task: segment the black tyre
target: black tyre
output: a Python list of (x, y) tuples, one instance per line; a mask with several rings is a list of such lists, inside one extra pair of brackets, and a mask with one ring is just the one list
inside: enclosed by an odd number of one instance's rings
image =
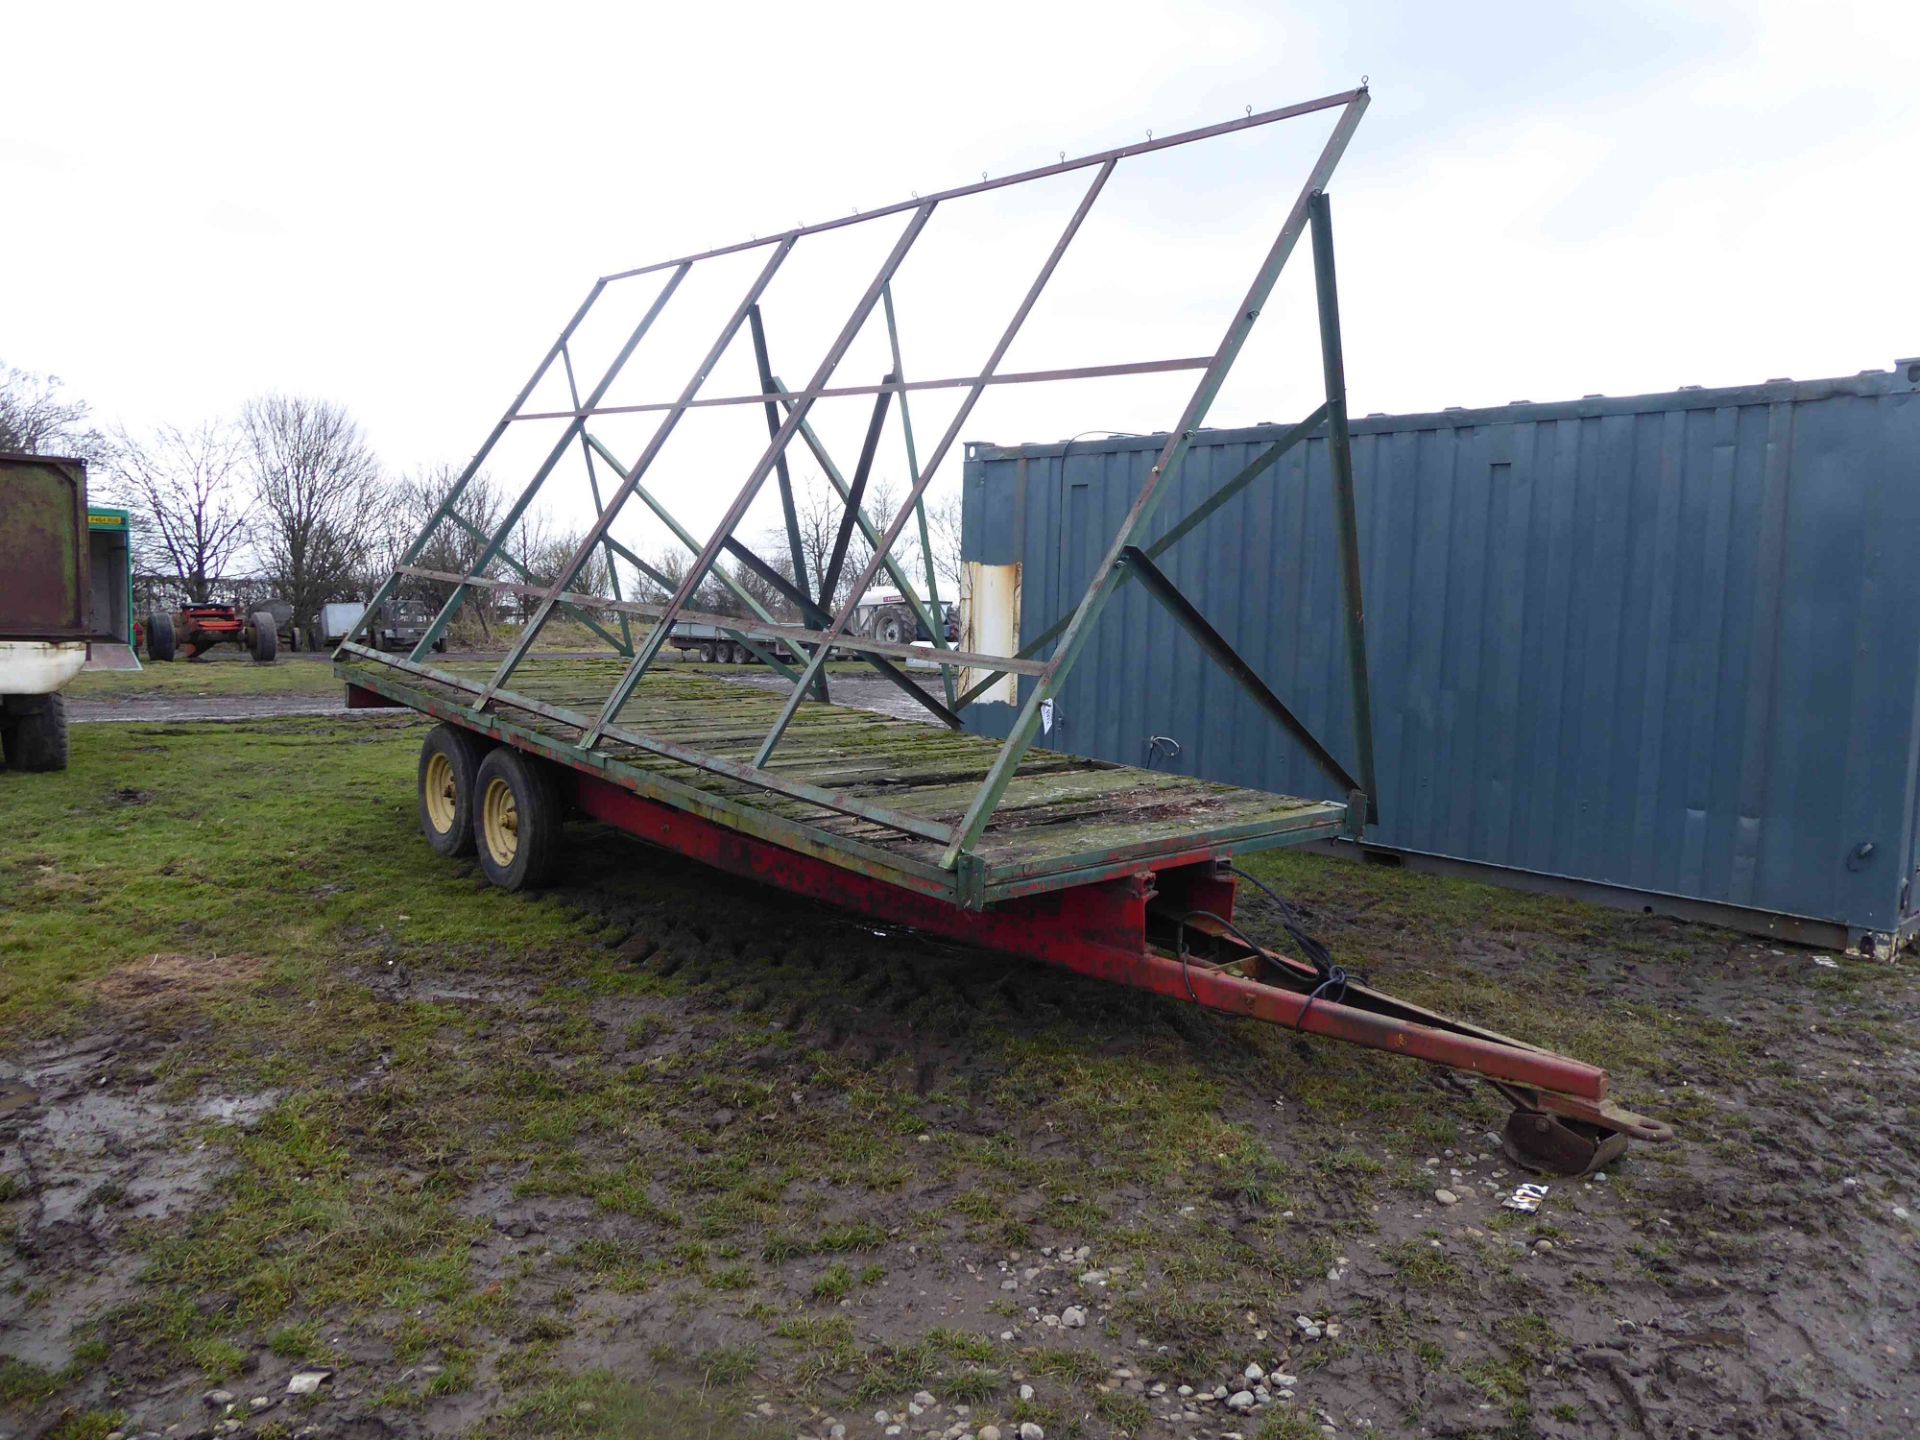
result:
[(277, 657), (278, 641), (277, 627), (271, 613), (263, 611), (251, 615), (249, 623), (249, 642), (247, 647), (256, 663), (271, 663)]
[(730, 662), (736, 665), (742, 665), (748, 663), (749, 655), (745, 645), (738, 643), (734, 643), (730, 646), (729, 657)]
[(699, 653), (702, 663), (713, 664), (716, 660), (716, 646), (710, 642), (703, 642), (699, 648)]
[(26, 772), (47, 772), (67, 769), (69, 759), (68, 731), (63, 695), (52, 694), (36, 696), (11, 696), (4, 700), (4, 720), (0, 720), (0, 743), (4, 743), (6, 764), (11, 769)]
[(442, 724), (432, 730), (423, 742), (418, 770), (419, 812), (420, 826), (432, 850), (449, 858), (473, 855), (475, 847), (473, 808), (477, 773), (489, 747), (486, 742), (468, 730)]
[(897, 611), (888, 610), (882, 613), (874, 628), (874, 638), (886, 643), (910, 643), (914, 634), (914, 626), (911, 618)]
[(161, 662), (172, 661), (175, 657), (175, 634), (172, 614), (155, 612), (148, 615), (146, 625), (148, 655), (150, 660)]
[(504, 745), (490, 750), (479, 766), (476, 783), (473, 828), (478, 860), (488, 879), (505, 890), (516, 891), (541, 887), (551, 875), (563, 842), (562, 801), (552, 766)]

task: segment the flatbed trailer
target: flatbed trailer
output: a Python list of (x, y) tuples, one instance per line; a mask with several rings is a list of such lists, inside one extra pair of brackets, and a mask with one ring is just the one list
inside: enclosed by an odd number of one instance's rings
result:
[[(1054, 753), (1025, 770), (967, 866), (941, 870), (936, 840), (863, 819), (843, 801), (884, 796), (891, 809), (939, 825), (956, 817), (998, 749), (992, 742), (869, 711), (812, 702), (801, 709), (783, 795), (666, 752), (676, 735), (700, 738), (705, 761), (750, 750), (779, 696), (723, 679), (678, 673), (652, 684), (605, 744), (588, 752), (578, 742), (618, 662), (529, 659), (512, 698), (478, 709), (490, 663), (422, 664), (352, 645), (335, 660), (352, 708), (406, 706), (485, 746), (510, 746), (548, 769), (557, 803), (550, 822), (516, 806), (515, 826), (556, 825), (565, 808), (730, 873), (913, 929), (1221, 1010), (1462, 1070), (1492, 1083), (1513, 1103), (1505, 1141), (1515, 1161), (1554, 1174), (1580, 1173), (1608, 1162), (1629, 1138), (1668, 1140), (1670, 1128), (1612, 1104), (1604, 1070), (1392, 998), (1299, 958), (1250, 942), (1232, 921), (1237, 884), (1231, 856), (1331, 836), (1349, 827), (1346, 805), (1274, 795)], [(478, 800), (444, 809), (456, 852), (477, 850), (490, 876), (501, 876)], [(427, 788), (435, 780), (430, 753), (421, 763), (422, 829), (435, 836)], [(814, 804), (801, 791), (832, 785), (837, 805)], [(437, 782), (458, 787), (458, 767), (447, 765)]]
[[(1377, 809), (1357, 532), (1326, 184), (1368, 103), (1365, 87), (976, 184), (601, 278), (367, 609), (424, 580), (449, 597), (408, 655), (381, 653), (350, 632), (334, 656), (352, 706), (406, 706), (441, 721), (424, 739), (418, 775), (420, 828), (438, 853), (475, 856), (488, 878), (510, 890), (544, 883), (561, 859), (563, 818), (573, 810), (718, 868), (891, 922), (1222, 1011), (1441, 1064), (1486, 1079), (1513, 1103), (1505, 1144), (1517, 1162), (1562, 1174), (1600, 1166), (1632, 1137), (1665, 1140), (1669, 1127), (1612, 1105), (1604, 1070), (1383, 995), (1344, 971), (1276, 895), (1294, 954), (1257, 943), (1234, 922), (1235, 855), (1363, 831)], [(988, 386), (1183, 371), (1201, 374), (1134, 504), (1077, 603), (1015, 655), (960, 650), (949, 635), (928, 540), (924, 493)], [(1001, 362), (1115, 169), (1125, 160), (1319, 113), (1332, 129), (1214, 353), (1012, 373)], [(1155, 560), (1310, 436), (1322, 439), (1330, 456), (1353, 768), (1302, 722)], [(1135, 582), (1167, 608), (1202, 655), (1231, 676), (1326, 775), (1337, 800), (1285, 797), (1035, 748), (1063, 683), (1117, 589)], [(891, 282), (931, 217), (991, 190), (1086, 173), (1088, 186), (980, 372), (907, 381)], [(1310, 231), (1326, 400), (1267, 452), (1174, 525), (1153, 529), (1155, 511), (1296, 245)], [(789, 251), (874, 223), (898, 235), (805, 384), (789, 389), (773, 371), (762, 303)], [(644, 483), (681, 420), (696, 407), (766, 427), (766, 447), (704, 543)], [(676, 397), (620, 394), (620, 374), (693, 268), (724, 257), (755, 277)], [(597, 517), (555, 577), (529, 574), (508, 543), (556, 466), (577, 453)], [(461, 605), (482, 592), (532, 598), (532, 618), (498, 662), (445, 662), (433, 652)], [(717, 626), (790, 683), (786, 694), (655, 663), (679, 624)], [(490, 532), (458, 514), (461, 493), (507, 434), (543, 436), (529, 453), (546, 457)], [(785, 457), (798, 441), (839, 494), (843, 510), (826, 564), (807, 564)], [(941, 727), (833, 704), (828, 659), (854, 654)], [(583, 396), (573, 353), (583, 320), (609, 295), (622, 296), (633, 331)], [(616, 520), (637, 497), (690, 556), (667, 573), (613, 533)], [(808, 419), (818, 405), (871, 406), (858, 462), (843, 471)], [(893, 431), (902, 439), (909, 493), (889, 520), (863, 505), (880, 443)], [(616, 652), (603, 663), (536, 654), (542, 627), (558, 611), (575, 616)], [(860, 608), (883, 574), (932, 646), (862, 632)], [(755, 498), (777, 478), (790, 553), (770, 562), (741, 540)], [(968, 735), (960, 712), (985, 694), (1017, 691), (1018, 714), (1004, 742)], [(909, 392), (932, 388), (961, 394), (936, 443), (922, 455), (909, 418)], [(701, 390), (748, 326), (758, 384), (751, 393), (711, 396)], [(864, 332), (892, 361), (877, 383), (841, 383), (834, 372)], [(422, 560), (444, 526), (481, 545), (464, 574), (431, 569)], [(917, 518), (925, 563), (924, 594), (892, 552)], [(742, 614), (718, 615), (693, 604), (713, 584), (730, 588)], [(636, 600), (621, 593), (623, 564), (666, 600)], [(610, 597), (576, 588), (591, 562), (609, 578)], [(918, 683), (900, 663), (932, 660), (938, 685)], [(648, 418), (619, 450), (611, 428)], [(856, 529), (869, 559), (847, 564)]]

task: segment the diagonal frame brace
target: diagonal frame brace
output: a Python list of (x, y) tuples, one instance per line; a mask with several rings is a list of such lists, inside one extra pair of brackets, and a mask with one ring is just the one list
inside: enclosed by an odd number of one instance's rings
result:
[(1210, 363), (1175, 426), (1055, 648), (1045, 673), (1031, 690), (940, 863), (950, 869), (979, 838), (1001, 802), (1021, 760), (1037, 739), (1043, 706), (1052, 700), (1085, 646), (1094, 625), (1121, 580), (1120, 551), (1135, 543), (1165, 495), (1167, 479), (1178, 469), (1307, 225), (1311, 198), (1324, 189), (1360, 122), (1370, 98), (1364, 89), (1355, 92), (1343, 108), (1308, 177)]
[[(896, 560), (888, 553), (883, 561), (886, 572), (922, 625), (935, 637), (934, 644), (937, 651), (951, 648), (944, 635), (943, 623), (939, 623)], [(803, 420), (798, 434), (843, 502), (849, 496), (851, 487), (810, 424)], [(880, 532), (862, 506), (855, 507), (855, 520), (868, 545), (875, 550), (879, 549)], [(774, 390), (783, 396), (782, 404), (790, 412), (793, 406), (792, 395), (776, 376), (773, 381)], [(953, 662), (940, 661), (944, 669)]]
[[(878, 301), (880, 290), (898, 269), (934, 212), (932, 201), (919, 205), (821, 362), (807, 389), (797, 396), (793, 408), (742, 487), (669, 603), (668, 613), (644, 643), (580, 743), (590, 750), (630, 697), (633, 690), (657, 656), (677, 611), (683, 608), (719, 558), (724, 542), (736, 529), (778, 458), (784, 453), (793, 436)], [(810, 660), (795, 696), (810, 688), (831, 648), (824, 645)], [(690, 402), (710, 362), (682, 398)], [(749, 297), (749, 304), (759, 299), (757, 291)]]
[[(967, 392), (903, 505), (875, 547), (875, 553), (852, 587), (848, 601), (842, 605), (828, 631), (831, 638), (843, 633), (860, 598), (864, 595), (951, 446), (966, 423), (990, 379), (1014, 341), (1111, 176), (1117, 162), (1111, 158), (1102, 164), (997, 342), (987, 362)], [(791, 695), (756, 753), (755, 764), (765, 765), (778, 744), (800, 703), (798, 689)], [(942, 862), (944, 868), (952, 868), (957, 860), (959, 833)], [(822, 662), (823, 649), (803, 674), (807, 679)]]
[[(747, 566), (799, 608), (804, 619), (823, 622), (829, 618), (806, 593), (730, 534), (722, 549)], [(926, 692), (896, 667), (879, 662), (871, 654), (860, 657), (952, 729), (963, 728), (964, 723), (956, 713), (932, 700)], [(635, 492), (692, 554), (699, 555), (700, 547), (691, 534), (644, 486), (635, 484)], [(709, 573), (717, 578), (766, 625), (780, 623), (727, 569), (716, 564)], [(799, 680), (798, 672), (760, 649), (741, 631), (728, 631), (790, 682)], [(675, 589), (675, 584), (622, 546), (618, 547), (669, 593)], [(607, 447), (589, 432), (588, 441), (609, 464), (619, 466), (618, 460)], [(795, 646), (798, 653), (809, 653), (803, 647)], [(558, 603), (568, 604), (563, 595)]]
[[(586, 611), (570, 603), (567, 608), (569, 613), (620, 653), (631, 655), (630, 639), (626, 644), (599, 623)], [(485, 543), (488, 537), (486, 532), (455, 511), (447, 517), (471, 538)], [(502, 550), (494, 558), (505, 564), (525, 581), (531, 581), (535, 578), (525, 565), (507, 551)], [(456, 578), (455, 585), (468, 584), (472, 577), (466, 579)], [(623, 619), (623, 631), (628, 627)]]
[[(746, 564), (793, 603), (810, 625), (826, 625), (832, 617), (803, 591), (736, 539), (730, 537), (726, 543), (727, 551)], [(953, 730), (963, 730), (964, 722), (959, 715), (928, 694), (900, 669), (882, 658), (882, 652), (860, 650), (858, 657), (893, 683), (907, 695)], [(816, 637), (824, 640), (829, 638), (825, 630), (813, 632)], [(822, 645), (821, 649), (830, 649), (831, 645)]]
[(1357, 780), (1262, 679), (1252, 665), (1241, 656), (1141, 548), (1129, 546), (1121, 551), (1121, 563), (1197, 642), (1201, 648), (1307, 751), (1317, 764), (1349, 794), (1361, 789)]
[[(501, 550), (558, 463), (570, 447), (576, 431), (584, 428), (584, 420), (570, 421), (550, 452), (497, 526), (472, 569), (480, 573)], [(587, 399), (587, 407), (595, 406), (609, 389), (684, 281), (691, 266), (675, 268)], [(427, 655), (465, 599), (465, 589), (457, 587), (413, 650), (411, 658), (417, 663)], [(582, 546), (564, 569), (562, 580), (569, 584), (593, 545)], [(590, 536), (594, 544), (606, 526), (604, 512)], [(539, 613), (522, 637), (523, 642), (536, 631), (543, 618)], [(566, 344), (564, 337), (555, 351), (564, 351)]]
[[(1144, 550), (1148, 557), (1154, 560), (1193, 530), (1298, 445), (1313, 436), (1327, 416), (1327, 407), (1324, 403), (1310, 415), (1290, 429)], [(1065, 630), (1072, 616), (1063, 616), (1034, 639), (1021, 647), (1013, 658), (1024, 660), (1034, 657)], [(1009, 671), (992, 671), (958, 697), (954, 708), (962, 709), (988, 690)]]
[[(551, 367), (600, 298), (608, 282), (604, 279), (596, 281), (502, 416), (401, 557), (401, 564), (416, 564), (444, 520), (453, 513), (472, 480)], [(342, 646), (355, 642), (372, 622), (381, 605), (391, 597), (401, 578), (396, 570), (376, 590), (365, 609), (343, 639)]]

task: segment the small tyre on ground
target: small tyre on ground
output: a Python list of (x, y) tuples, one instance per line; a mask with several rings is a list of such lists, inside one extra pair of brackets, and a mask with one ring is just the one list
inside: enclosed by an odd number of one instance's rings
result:
[(247, 647), (255, 663), (270, 663), (276, 658), (278, 645), (277, 626), (271, 612), (261, 611), (250, 616)]
[(432, 730), (423, 742), (418, 770), (419, 816), (422, 831), (434, 852), (450, 858), (472, 855), (475, 848), (474, 797), (477, 792), (477, 773), (489, 747), (482, 738), (464, 729), (443, 724)]
[(69, 762), (68, 730), (63, 696), (56, 693), (48, 695), (13, 696), (0, 700), (0, 745), (8, 768), (24, 772), (47, 772), (65, 770)]
[(546, 883), (553, 870), (563, 842), (562, 797), (552, 765), (503, 745), (488, 751), (479, 768), (475, 793), (474, 824), (477, 858), (488, 879), (508, 892), (536, 888)]
[(175, 655), (175, 636), (173, 618), (169, 613), (155, 612), (148, 615), (146, 623), (147, 648), (149, 659), (159, 662), (173, 661)]

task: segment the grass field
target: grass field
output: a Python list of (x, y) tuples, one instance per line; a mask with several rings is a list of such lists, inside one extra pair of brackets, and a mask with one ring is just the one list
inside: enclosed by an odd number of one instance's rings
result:
[[(198, 661), (159, 663), (143, 660), (143, 670), (86, 672), (77, 677), (63, 692), (74, 701), (137, 701), (149, 698), (172, 700), (250, 696), (336, 696), (341, 688), (325, 655), (283, 656), (262, 666), (237, 649), (222, 646)], [(566, 652), (614, 654), (581, 626), (556, 622), (542, 633), (553, 649)], [(766, 673), (763, 666), (701, 665), (668, 650), (662, 664), (689, 664), (700, 670), (735, 676), (753, 670)], [(831, 661), (826, 668), (829, 675), (872, 675), (873, 671), (860, 661)], [(496, 633), (492, 646), (462, 653), (503, 653), (510, 642), (510, 628)]]
[[(1720, 933), (1477, 886), (1290, 854), (1258, 861), (1351, 963), (1391, 990), (1613, 1067), (1622, 1101), (1675, 1122), (1681, 1144), (1636, 1150), (1608, 1181), (1560, 1184), (1535, 1218), (1498, 1209), (1515, 1179), (1485, 1138), (1505, 1114), (1497, 1097), (1408, 1064), (895, 933), (718, 876), (591, 826), (577, 826), (566, 883), (541, 896), (506, 896), (417, 838), (412, 787), (421, 723), (384, 712), (352, 721), (85, 726), (66, 774), (0, 777), (0, 1075), (33, 1099), (0, 1107), (0, 1213), (12, 1238), (0, 1282), (0, 1411), (20, 1433), (99, 1440), (110, 1430), (207, 1426), (206, 1389), (272, 1399), (249, 1433), (419, 1433), (525, 1436), (878, 1434), (923, 1389), (937, 1401), (909, 1433), (1031, 1422), (1058, 1436), (1406, 1434), (1587, 1436), (1668, 1423), (1726, 1424), (1775, 1392), (1752, 1434), (1867, 1435), (1913, 1395), (1913, 1233), (1889, 1208), (1914, 1203), (1912, 969), (1841, 958), (1834, 966)], [(1256, 1417), (1176, 1394), (1238, 1376), (1249, 1360), (1299, 1378)], [(328, 676), (324, 664), (213, 664), (172, 673)], [(313, 1399), (279, 1398), (303, 1365), (334, 1372)], [(1831, 1341), (1791, 1322), (1810, 1308), (1830, 1317)]]
[(264, 695), (331, 695), (339, 693), (340, 683), (334, 678), (330, 663), (319, 657), (282, 658), (266, 665), (256, 664), (242, 652), (225, 653), (219, 649), (199, 661), (160, 663), (143, 660), (142, 671), (86, 671), (74, 679), (64, 692), (70, 699), (80, 701), (136, 699), (149, 696), (172, 699)]

